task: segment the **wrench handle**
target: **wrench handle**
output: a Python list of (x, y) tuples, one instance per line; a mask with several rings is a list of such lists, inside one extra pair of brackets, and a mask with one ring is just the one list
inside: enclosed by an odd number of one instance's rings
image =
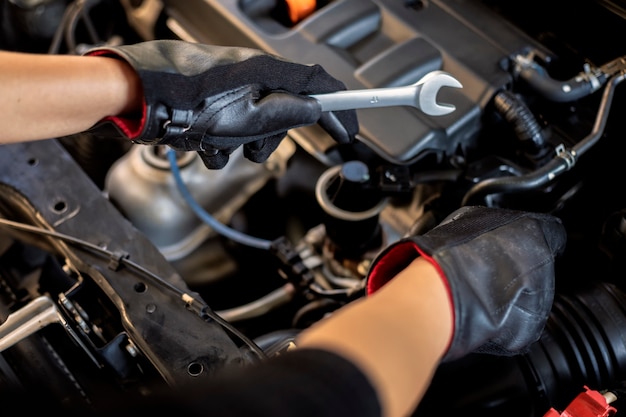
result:
[(339, 91), (331, 93), (311, 95), (310, 97), (317, 99), (321, 106), (323, 112), (332, 111), (399, 106), (410, 106), (420, 108), (417, 99), (417, 92), (418, 86), (411, 85), (403, 87)]

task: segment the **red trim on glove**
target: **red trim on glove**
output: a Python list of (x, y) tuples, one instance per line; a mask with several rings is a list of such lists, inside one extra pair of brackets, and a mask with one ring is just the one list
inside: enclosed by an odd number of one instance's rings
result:
[(140, 135), (143, 130), (147, 117), (147, 107), (145, 102), (143, 102), (142, 107), (142, 115), (141, 119), (120, 117), (121, 116), (108, 116), (101, 120), (101, 122), (111, 122), (125, 135), (132, 140), (136, 138)]
[[(456, 314), (452, 292), (449, 281), (446, 276), (440, 265), (430, 256), (421, 251), (421, 249), (416, 246), (417, 250), (423, 258), (429, 262), (436, 269), (444, 284), (447, 292), (452, 319), (452, 330), (451, 334), (454, 335), (456, 330)], [(452, 336), (449, 341), (445, 351), (446, 352), (448, 351), (452, 343), (454, 336)]]
[[(111, 122), (125, 135), (132, 140), (137, 138), (143, 130), (147, 119), (147, 106), (144, 98), (142, 105), (142, 115), (141, 119), (120, 117), (121, 116), (108, 116), (102, 119), (99, 123), (107, 122)], [(86, 54), (86, 56), (102, 56), (123, 59), (122, 57), (112, 51), (106, 50), (95, 50)]]
[(416, 258), (420, 255), (418, 247), (412, 242), (409, 241), (400, 243), (391, 248), (383, 255), (381, 259), (377, 261), (370, 273), (368, 278), (366, 292), (368, 296), (381, 288), (396, 275), (407, 266)]

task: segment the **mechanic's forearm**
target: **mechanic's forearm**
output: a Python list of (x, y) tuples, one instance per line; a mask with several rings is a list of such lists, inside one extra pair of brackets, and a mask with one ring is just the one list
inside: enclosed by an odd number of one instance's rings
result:
[(134, 71), (123, 61), (104, 57), (90, 57), (62, 55), (29, 54), (4, 51), (0, 51), (0, 143), (6, 143), (44, 139), (77, 133), (87, 130), (106, 116), (126, 114), (140, 110), (143, 94), (140, 83)]
[(352, 303), (302, 333), (297, 341), (297, 346), (323, 348), (343, 355), (359, 366), (370, 379), (378, 393), (385, 417), (405, 417), (413, 411), (427, 388), (452, 336), (453, 326), (452, 309), (445, 284), (433, 266), (419, 257), (380, 290), (367, 299)]

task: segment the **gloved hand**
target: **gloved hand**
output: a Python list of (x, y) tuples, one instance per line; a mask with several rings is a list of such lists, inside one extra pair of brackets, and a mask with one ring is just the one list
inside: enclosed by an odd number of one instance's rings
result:
[(531, 344), (539, 339), (551, 309), (554, 297), (554, 259), (564, 248), (566, 240), (565, 230), (560, 220), (552, 215), (511, 210), (475, 206), (458, 209), (436, 227), (422, 235), (404, 239), (389, 246), (374, 261), (367, 278), (367, 292), (371, 295), (418, 256), (422, 256), (434, 265), (447, 284), (454, 316), (454, 334), (443, 361), (455, 360), (471, 352), (477, 352), (508, 356), (525, 352)]
[(88, 55), (117, 56), (125, 60), (136, 70), (143, 85), (145, 100), (144, 114), (138, 127), (128, 120), (117, 117), (109, 118), (123, 134), (139, 144), (166, 145), (180, 151), (198, 151), (208, 169), (218, 169), (224, 167), (233, 151), (240, 146), (244, 145), (244, 156), (255, 162), (263, 162), (277, 148), (289, 129), (318, 123), (339, 143), (350, 143), (359, 129), (355, 111), (323, 112), (315, 99), (309, 98), (308, 94), (345, 90), (345, 85), (331, 76), (319, 65), (310, 66), (293, 63), (255, 49), (206, 45), (174, 40), (158, 40), (123, 46), (98, 48), (88, 51)]

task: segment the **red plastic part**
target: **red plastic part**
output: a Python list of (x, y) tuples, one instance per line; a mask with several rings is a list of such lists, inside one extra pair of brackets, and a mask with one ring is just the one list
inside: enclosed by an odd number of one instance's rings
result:
[(617, 410), (608, 404), (605, 397), (598, 391), (592, 390), (585, 386), (585, 392), (580, 393), (567, 407), (561, 414), (559, 412), (552, 408), (543, 417), (606, 417), (614, 415)]

